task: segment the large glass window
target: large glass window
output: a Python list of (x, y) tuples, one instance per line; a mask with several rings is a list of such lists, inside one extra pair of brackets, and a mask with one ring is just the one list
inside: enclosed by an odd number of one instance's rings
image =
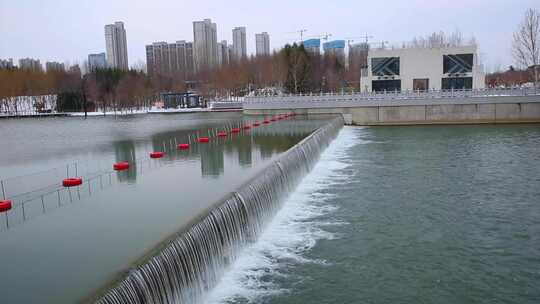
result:
[(468, 89), (466, 90), (472, 89), (472, 77), (457, 77), (453, 78), (443, 78), (442, 81), (442, 89), (445, 90), (457, 90)]
[(454, 55), (443, 55), (443, 74), (463, 73), (472, 72), (473, 62), (473, 54), (458, 54)]
[(377, 92), (381, 92), (385, 91), (392, 92), (397, 91), (401, 91), (401, 80), (373, 80), (372, 83), (372, 91)]
[(383, 57), (379, 58), (371, 58), (372, 70), (372, 76), (395, 76), (400, 75), (400, 57)]

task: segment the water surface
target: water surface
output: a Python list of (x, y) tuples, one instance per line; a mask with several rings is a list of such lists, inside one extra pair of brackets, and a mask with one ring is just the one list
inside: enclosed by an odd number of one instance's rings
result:
[(320, 161), (289, 199), (261, 239), (241, 257), (211, 296), (211, 303), (540, 303), (540, 169), (540, 127), (536, 125), (487, 125), (483, 126), (436, 126), (345, 128), (322, 156)]
[[(70, 118), (61, 118), (37, 120), (10, 120), (0, 122), (3, 141), (10, 149), (0, 155), (0, 169), (7, 184), (7, 196), (14, 199), (14, 209), (0, 216), (0, 251), (6, 262), (0, 265), (0, 292), (5, 303), (73, 303), (86, 297), (130, 267), (136, 261), (174, 233), (187, 226), (214, 204), (249, 180), (281, 153), (287, 150), (322, 124), (325, 120), (288, 119), (220, 139), (214, 139), (208, 144), (193, 143), (189, 151), (178, 151), (175, 144), (192, 140), (194, 134), (205, 135), (258, 119), (237, 114), (198, 114), (194, 115), (151, 115), (121, 118), (93, 118), (86, 120)], [(75, 174), (73, 166), (64, 166), (67, 161), (77, 163), (78, 175), (85, 177), (85, 185), (67, 190), (57, 185), (65, 175)], [(112, 163), (128, 159), (133, 165), (128, 172), (111, 172)], [(164, 159), (151, 160), (147, 153), (155, 150), (168, 152)], [(15, 195), (36, 185), (47, 185), (46, 189), (21, 195)], [(24, 173), (23, 177), (12, 177), (14, 173)]]

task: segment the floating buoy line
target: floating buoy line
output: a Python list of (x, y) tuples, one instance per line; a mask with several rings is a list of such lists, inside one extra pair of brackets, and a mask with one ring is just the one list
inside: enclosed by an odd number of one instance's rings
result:
[[(246, 132), (254, 128), (268, 125), (274, 122), (282, 120), (297, 115), (294, 113), (288, 113), (264, 118), (262, 121), (254, 121), (234, 127), (226, 127), (219, 131), (215, 132), (212, 130), (208, 130), (208, 136), (199, 136), (198, 131), (194, 138), (195, 142), (203, 144), (211, 142), (215, 138), (222, 138), (233, 137), (243, 131)], [(61, 186), (67, 189), (74, 187), (79, 188), (84, 182), (83, 177), (67, 177), (61, 181)], [(129, 161), (120, 161), (112, 165), (113, 171), (109, 171), (102, 174), (109, 174), (109, 181), (110, 179), (110, 174), (115, 171), (117, 172), (129, 170), (131, 166)], [(0, 213), (5, 213), (7, 215), (12, 208), (19, 205), (14, 205), (13, 201), (4, 197), (4, 198), (0, 200)], [(165, 151), (154, 151), (149, 153), (149, 159), (159, 159), (167, 156)], [(191, 149), (191, 141), (188, 143), (177, 143), (176, 146), (178, 150), (185, 151)], [(60, 207), (60, 196), (58, 193), (58, 202)], [(22, 201), (23, 213), (24, 214), (24, 201)], [(45, 213), (45, 205), (42, 206)], [(86, 182), (96, 178), (94, 177)], [(22, 195), (21, 193), (14, 196)], [(42, 196), (41, 194), (43, 204), (43, 193)], [(171, 147), (173, 144), (171, 139)], [(71, 193), (69, 193), (71, 201)], [(137, 163), (137, 160), (132, 161)], [(165, 149), (165, 142), (163, 148)], [(7, 217), (6, 219), (6, 226), (7, 224)]]

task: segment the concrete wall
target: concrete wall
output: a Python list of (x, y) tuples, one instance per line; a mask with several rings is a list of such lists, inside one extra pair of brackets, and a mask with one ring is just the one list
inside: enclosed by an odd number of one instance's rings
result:
[(512, 97), (484, 98), (471, 98), (463, 100), (420, 101), (420, 100), (396, 102), (332, 102), (275, 102), (263, 104), (256, 104), (244, 103), (244, 114), (271, 115), (289, 112), (308, 115), (335, 114), (343, 115), (347, 124), (360, 125), (400, 125), (423, 124), (459, 124), (482, 123), (523, 123), (540, 122), (540, 96), (528, 96), (520, 97), (510, 96)]

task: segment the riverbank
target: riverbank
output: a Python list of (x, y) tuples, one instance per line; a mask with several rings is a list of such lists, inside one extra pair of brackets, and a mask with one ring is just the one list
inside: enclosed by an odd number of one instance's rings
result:
[[(92, 117), (109, 116), (129, 116), (134, 115), (157, 114), (180, 114), (203, 113), (226, 112), (242, 112), (242, 109), (223, 109), (201, 108), (187, 108), (183, 109), (160, 109), (140, 110), (116, 112), (112, 111), (102, 112), (87, 112), (86, 116)], [(39, 113), (17, 114), (9, 114), (11, 115), (0, 114), (0, 119), (34, 118), (61, 117), (85, 117), (85, 112), (63, 112), (61, 113)]]

